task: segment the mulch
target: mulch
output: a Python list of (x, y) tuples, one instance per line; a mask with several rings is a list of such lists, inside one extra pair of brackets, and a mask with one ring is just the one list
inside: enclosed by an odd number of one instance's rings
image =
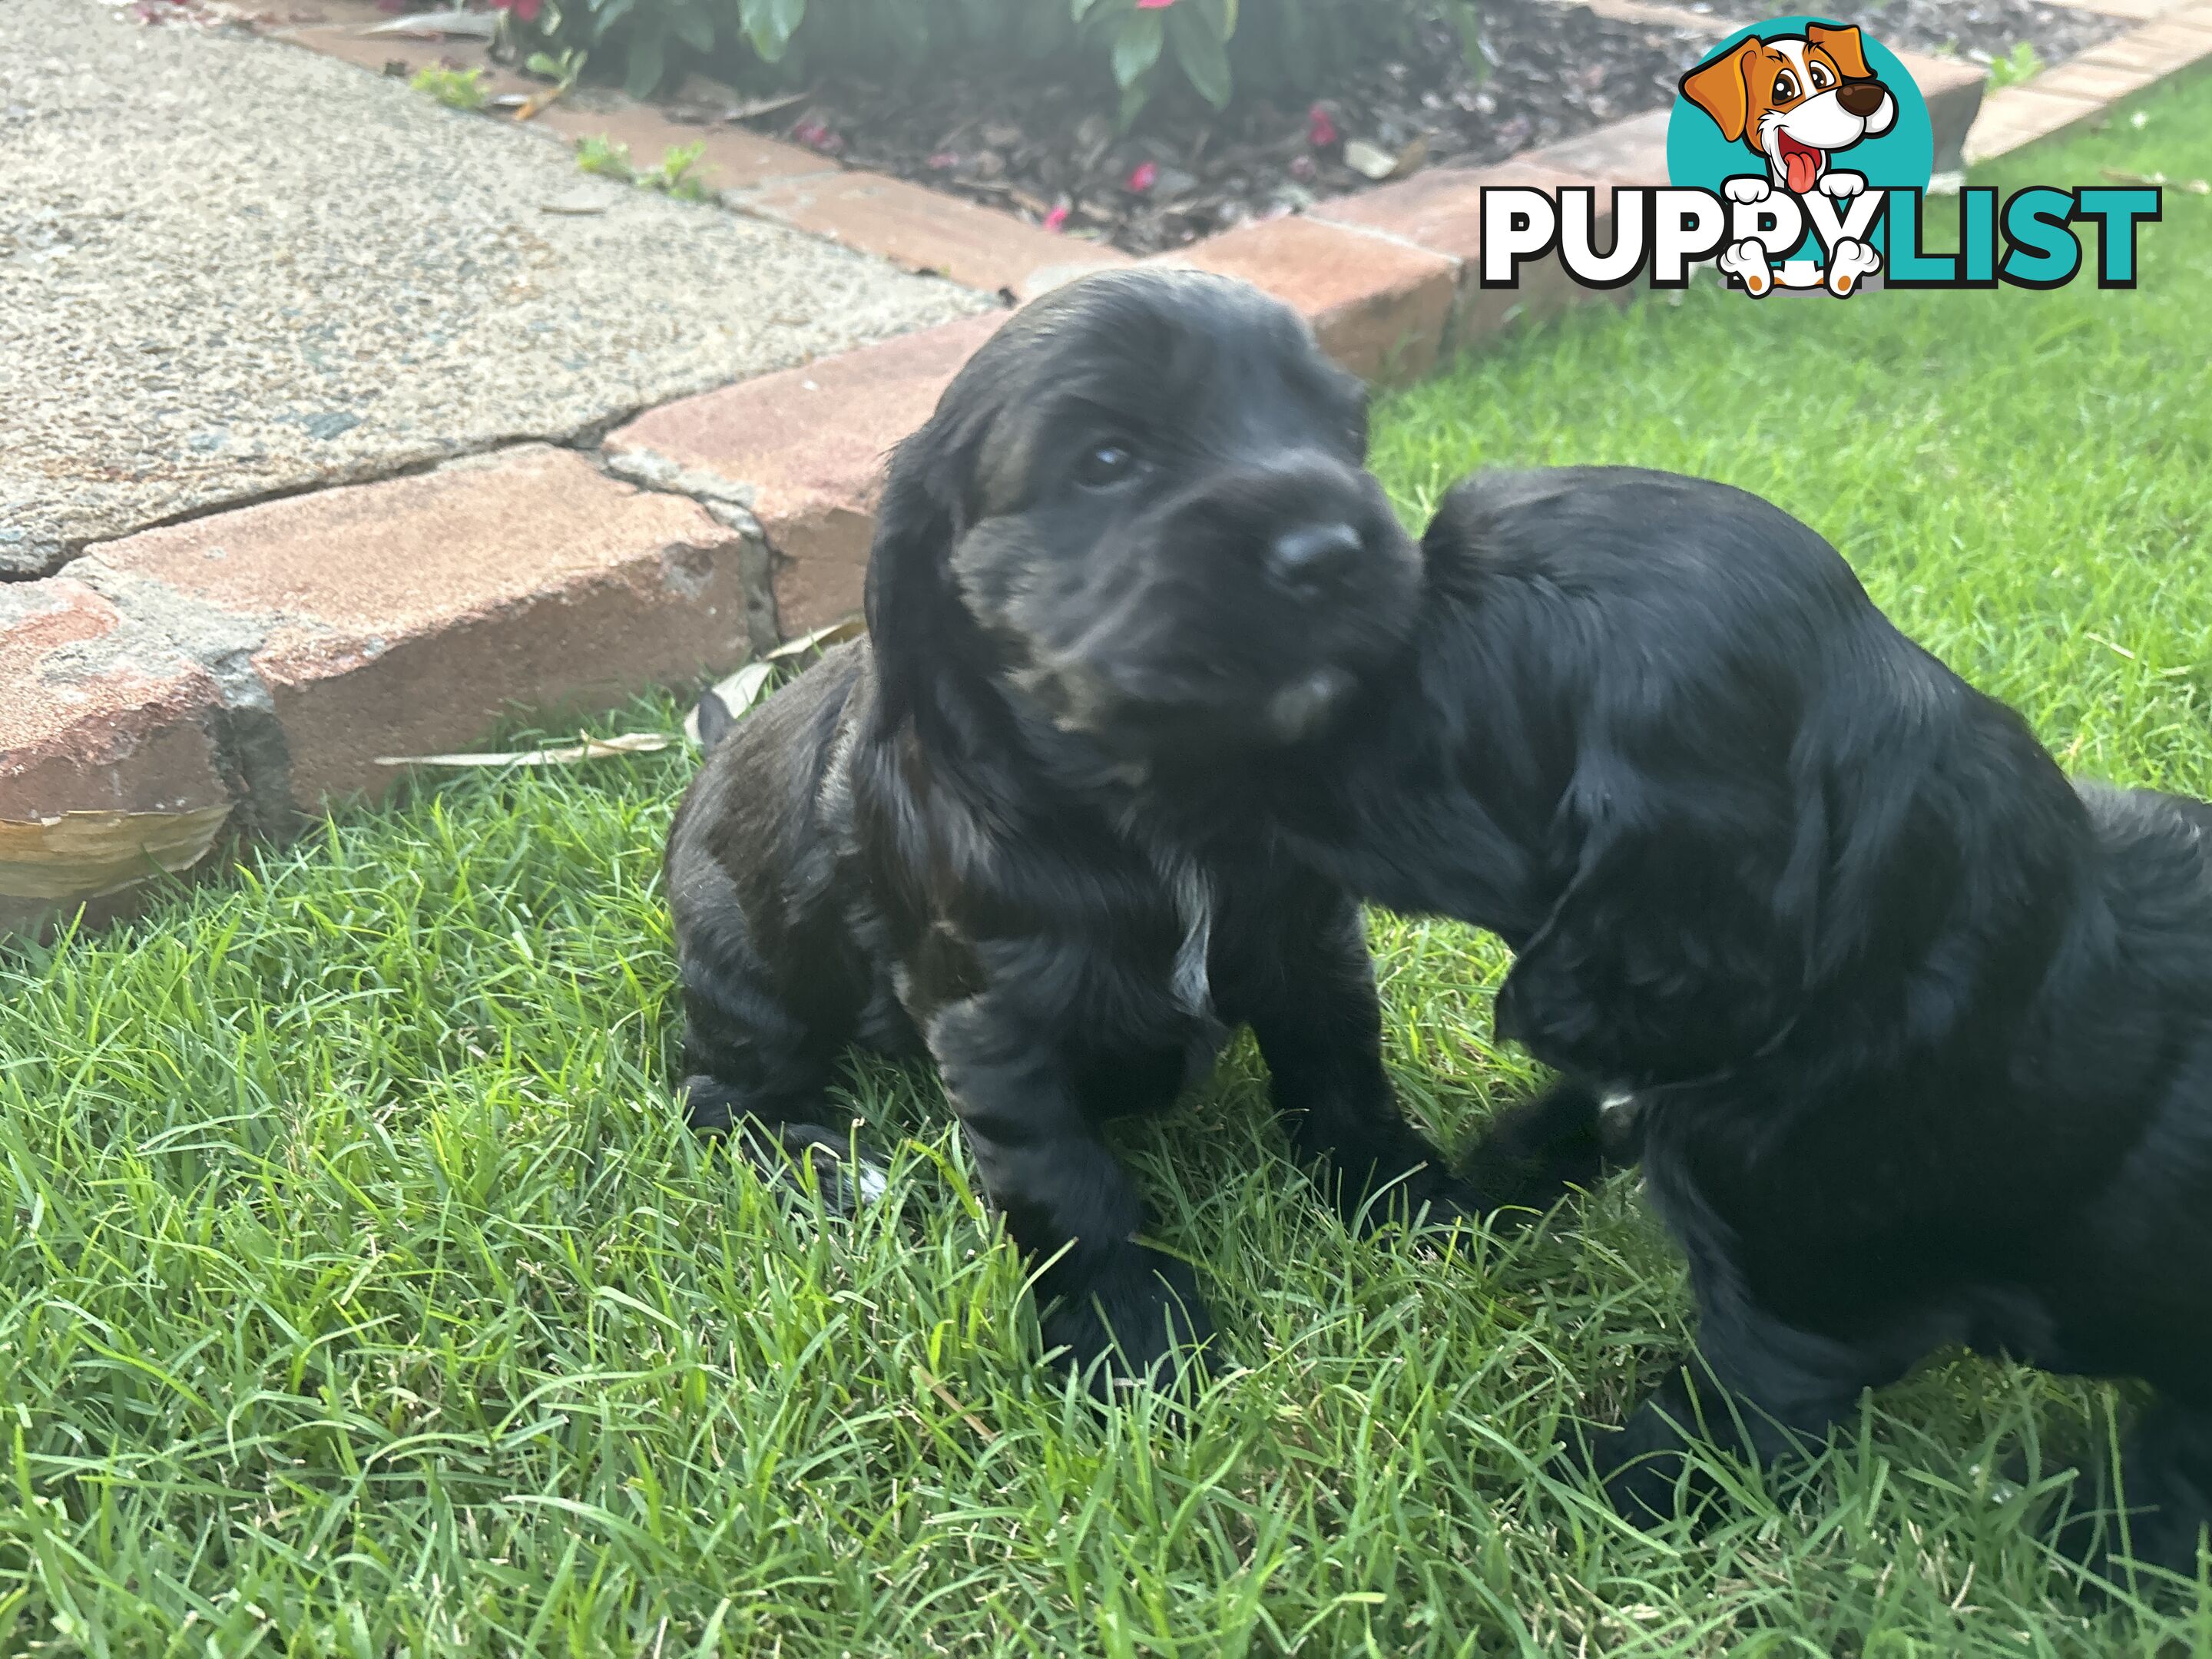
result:
[(1141, 254), (1176, 247), (1249, 220), (1274, 216), (1440, 161), (1476, 166), (1581, 133), (1662, 103), (1702, 42), (1697, 31), (1649, 27), (1601, 17), (1584, 8), (1523, 0), (1486, 8), (1485, 63), (1470, 66), (1454, 29), (1440, 17), (1422, 26), (1418, 50), (1352, 67), (1312, 104), (1241, 103), (1222, 114), (1193, 97), (1158, 99), (1131, 135), (1117, 131), (1111, 90), (966, 78), (891, 88), (848, 82), (821, 87), (800, 106), (755, 119), (759, 129), (812, 144), (854, 165), (894, 174)]
[[(1482, 62), (1470, 64), (1451, 26), (1440, 16), (1423, 24), (1416, 50), (1350, 67), (1310, 106), (1242, 101), (1223, 114), (1189, 97), (1159, 100), (1132, 134), (1117, 130), (1111, 89), (1006, 77), (963, 77), (891, 86), (835, 82), (767, 110), (729, 109), (692, 95), (674, 112), (699, 121), (737, 118), (757, 130), (809, 144), (846, 162), (916, 182), (1139, 255), (1176, 247), (1248, 221), (1273, 217), (1432, 165), (1485, 166), (1671, 102), (1680, 75), (1711, 45), (1711, 31), (1611, 18), (1554, 0), (1486, 5)], [(2120, 32), (2121, 21), (2028, 0), (1871, 0), (1829, 10), (1897, 49), (1951, 53), (1984, 63), (2027, 42), (2047, 65)], [(1693, 6), (1723, 25), (1755, 20), (1737, 7)]]

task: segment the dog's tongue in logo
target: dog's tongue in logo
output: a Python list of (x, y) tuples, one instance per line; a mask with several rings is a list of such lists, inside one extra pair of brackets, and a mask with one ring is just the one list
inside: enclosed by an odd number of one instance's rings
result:
[(1777, 132), (1778, 157), (1786, 171), (1785, 187), (1793, 193), (1804, 196), (1813, 191), (1817, 181), (1822, 153), (1798, 142), (1785, 132)]

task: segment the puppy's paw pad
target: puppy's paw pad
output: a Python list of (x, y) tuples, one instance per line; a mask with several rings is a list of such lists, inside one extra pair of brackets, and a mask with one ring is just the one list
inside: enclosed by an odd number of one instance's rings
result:
[(1723, 181), (1723, 192), (1730, 201), (1743, 204), (1753, 204), (1765, 200), (1772, 194), (1772, 186), (1766, 179), (1755, 175), (1744, 175), (1729, 178)]
[(1833, 171), (1824, 176), (1820, 182), (1820, 188), (1825, 194), (1838, 199), (1846, 199), (1858, 194), (1865, 188), (1866, 181), (1863, 175), (1850, 172)]

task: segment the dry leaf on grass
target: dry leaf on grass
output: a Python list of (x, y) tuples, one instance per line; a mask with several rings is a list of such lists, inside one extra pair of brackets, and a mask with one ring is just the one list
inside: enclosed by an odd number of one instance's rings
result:
[(866, 633), (866, 618), (856, 613), (776, 647), (764, 654), (763, 660), (776, 660), (802, 654), (808, 651), (852, 639)]
[(82, 900), (118, 891), (159, 872), (177, 872), (191, 866), (209, 852), (233, 810), (225, 805), (176, 812), (71, 812), (33, 821), (0, 820), (0, 896), (44, 900)]
[(655, 753), (667, 749), (676, 739), (669, 733), (642, 732), (602, 739), (582, 736), (575, 745), (531, 750), (376, 757), (375, 764), (392, 767), (414, 765), (483, 769), (566, 765), (594, 759)]
[(533, 93), (514, 109), (513, 118), (518, 122), (526, 122), (533, 118), (544, 109), (562, 96), (568, 88), (557, 84)]

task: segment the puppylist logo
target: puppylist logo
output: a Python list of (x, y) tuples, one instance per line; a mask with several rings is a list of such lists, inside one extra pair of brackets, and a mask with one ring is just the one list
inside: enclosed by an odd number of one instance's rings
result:
[(1885, 288), (2059, 288), (2086, 267), (2083, 226), (2094, 224), (2096, 279), (2102, 289), (2136, 286), (2137, 228), (2162, 216), (2157, 187), (2025, 187), (2000, 202), (1996, 190), (1972, 186), (1957, 191), (1955, 252), (1930, 253), (1925, 229), (1935, 149), (1931, 118), (1917, 86), (1900, 59), (1856, 27), (1791, 15), (1735, 32), (1681, 77), (1667, 135), (1668, 187), (1614, 190), (1611, 248), (1597, 250), (1601, 228), (1595, 189), (1492, 186), (1482, 191), (1481, 283), (1486, 289), (1516, 289), (1524, 263), (1553, 255), (1580, 286), (1612, 289), (1644, 277), (1657, 289), (1684, 288), (1693, 264), (1711, 260), (1731, 287), (1758, 299), (1783, 288), (1850, 297), (1877, 276)]
[(1877, 226), (1886, 190), (1924, 192), (1932, 175), (1933, 127), (1919, 91), (1899, 62), (1856, 28), (1807, 20), (1794, 30), (1784, 21), (1770, 22), (1731, 40), (1682, 78), (1668, 129), (1668, 164), (1672, 183), (1715, 188), (1729, 205), (1729, 232), (1715, 261), (1733, 284), (1761, 297), (1775, 287), (1824, 288), (1846, 297), (1883, 265)]

